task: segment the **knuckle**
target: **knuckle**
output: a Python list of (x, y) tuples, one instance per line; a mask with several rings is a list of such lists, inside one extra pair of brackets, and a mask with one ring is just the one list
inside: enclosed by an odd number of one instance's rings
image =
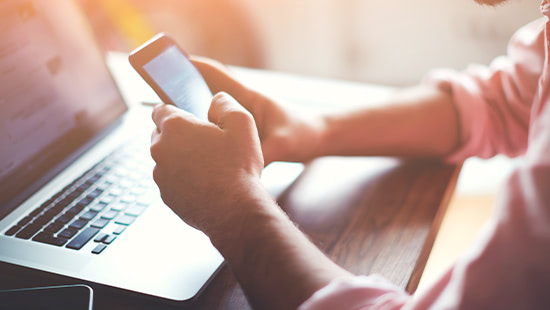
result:
[(151, 156), (155, 162), (158, 162), (160, 158), (161, 154), (161, 146), (159, 142), (155, 142), (157, 143), (152, 143), (150, 147), (150, 152)]
[(152, 173), (153, 179), (157, 184), (157, 186), (159, 182), (161, 177), (161, 173), (159, 168), (156, 164), (155, 166)]
[(252, 116), (248, 111), (244, 110), (232, 110), (228, 112), (227, 111), (226, 118), (229, 119), (234, 122), (242, 124), (252, 124), (254, 121)]
[(160, 112), (163, 107), (163, 105), (162, 104), (158, 104), (154, 106), (152, 111), (152, 115), (155, 116), (159, 113), (160, 113)]
[(222, 91), (218, 92), (212, 97), (212, 103), (215, 104), (223, 104), (225, 103), (225, 99), (228, 95), (226, 92)]
[(179, 129), (181, 126), (181, 121), (179, 117), (174, 115), (169, 115), (171, 116), (167, 116), (163, 121), (163, 131), (168, 131), (168, 132)]

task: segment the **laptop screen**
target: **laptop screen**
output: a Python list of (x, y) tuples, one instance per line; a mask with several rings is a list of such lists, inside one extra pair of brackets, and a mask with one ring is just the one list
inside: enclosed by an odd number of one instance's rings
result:
[(77, 4), (70, 0), (2, 0), (0, 4), (0, 191), (0, 219), (31, 193), (30, 187), (38, 187), (37, 180), (43, 179), (71, 155), (121, 116), (126, 108), (105, 64), (101, 53), (94, 40), (92, 33)]

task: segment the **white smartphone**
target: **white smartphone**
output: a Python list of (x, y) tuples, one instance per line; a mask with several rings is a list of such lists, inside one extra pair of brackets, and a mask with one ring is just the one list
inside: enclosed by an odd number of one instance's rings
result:
[(166, 35), (162, 33), (157, 35), (135, 50), (130, 54), (129, 59), (130, 63), (141, 76), (146, 81), (165, 103), (174, 105), (184, 110), (193, 114), (200, 119), (207, 120), (208, 111), (212, 98), (212, 93), (200, 73), (193, 65), (183, 50), (177, 45), (175, 41)]
[(37, 309), (46, 310), (70, 309), (79, 310), (92, 310), (93, 296), (93, 291), (88, 285), (65, 285), (63, 286), (57, 286), (30, 288), (7, 290), (0, 290), (0, 308), (14, 310), (33, 310)]

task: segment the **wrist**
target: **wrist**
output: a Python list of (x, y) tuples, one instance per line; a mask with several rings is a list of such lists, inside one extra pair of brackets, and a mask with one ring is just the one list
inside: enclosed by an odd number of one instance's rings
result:
[(293, 142), (289, 143), (288, 152), (293, 154), (289, 158), (293, 161), (305, 163), (318, 157), (327, 155), (326, 150), (327, 124), (328, 115), (310, 112), (306, 113), (296, 112), (296, 117), (293, 121), (298, 125), (289, 132), (288, 140)]
[(326, 113), (318, 115), (315, 120), (316, 142), (316, 146), (314, 150), (313, 158), (323, 156), (331, 155), (329, 149), (330, 141), (331, 115)]
[(273, 221), (277, 217), (276, 213), (281, 211), (268, 193), (259, 180), (249, 180), (243, 184), (244, 190), (232, 196), (228, 201), (222, 219), (210, 227), (202, 229), (209, 236), (212, 243), (220, 252), (225, 258), (240, 259), (246, 247), (250, 243), (251, 235), (257, 234), (263, 227), (267, 227), (269, 222)]

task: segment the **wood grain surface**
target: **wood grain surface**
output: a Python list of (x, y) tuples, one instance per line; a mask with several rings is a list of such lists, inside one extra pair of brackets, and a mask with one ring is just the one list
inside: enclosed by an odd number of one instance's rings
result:
[[(292, 186), (279, 197), (278, 202), (300, 229), (307, 234), (312, 241), (332, 259), (345, 268), (357, 274), (379, 274), (412, 293), (415, 289), (426, 262), (444, 211), (455, 185), (459, 167), (446, 165), (437, 161), (374, 157), (357, 157), (351, 158), (327, 157), (318, 159), (309, 164), (304, 172)], [(227, 266), (223, 266), (207, 287), (193, 302), (183, 305), (171, 305), (132, 294), (125, 293), (94, 285), (94, 309), (250, 309), (246, 297)], [(58, 278), (44, 273), (32, 272), (3, 264), (0, 269), (2, 276), (0, 288), (9, 288), (79, 282), (75, 280)]]

